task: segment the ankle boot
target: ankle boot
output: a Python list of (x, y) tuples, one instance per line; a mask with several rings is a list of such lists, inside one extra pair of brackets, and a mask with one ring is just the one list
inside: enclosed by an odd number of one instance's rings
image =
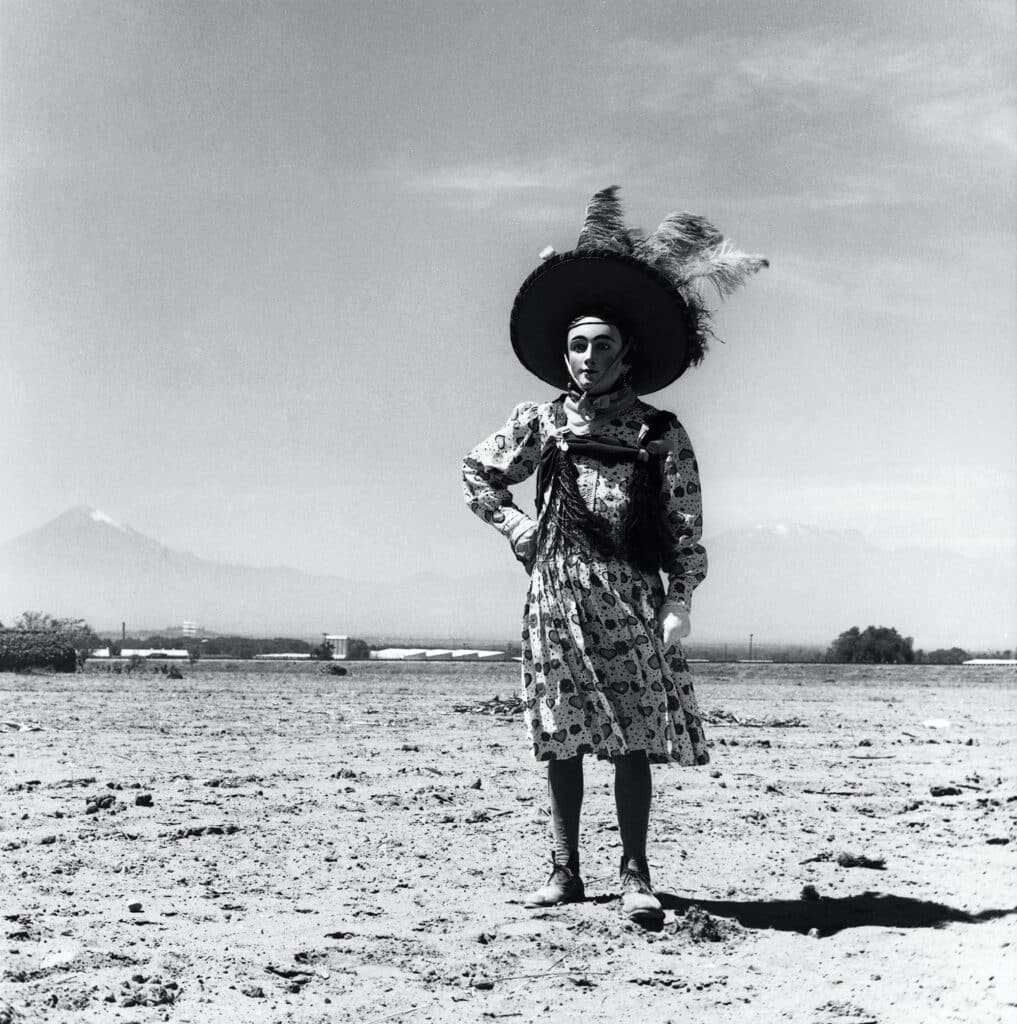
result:
[(663, 908), (655, 894), (651, 885), (649, 868), (645, 858), (631, 858), (623, 855), (620, 864), (620, 880), (622, 891), (622, 910), (630, 920), (639, 923), (651, 923), (659, 921), (663, 918)]
[(523, 902), (525, 907), (544, 907), (582, 901), (585, 897), (584, 884), (579, 874), (577, 860), (564, 865), (557, 862), (552, 852), (552, 870), (546, 884), (528, 895)]

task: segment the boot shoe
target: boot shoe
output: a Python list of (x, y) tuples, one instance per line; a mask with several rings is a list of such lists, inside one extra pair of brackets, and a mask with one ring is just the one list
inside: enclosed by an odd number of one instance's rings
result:
[(622, 890), (622, 910), (629, 919), (637, 923), (652, 923), (661, 921), (664, 917), (662, 906), (651, 885), (649, 869), (645, 860), (629, 859), (623, 856), (620, 868), (620, 879)]
[(523, 902), (525, 907), (548, 907), (566, 903), (581, 902), (585, 897), (584, 883), (578, 873), (563, 865), (555, 864), (546, 884), (528, 895)]

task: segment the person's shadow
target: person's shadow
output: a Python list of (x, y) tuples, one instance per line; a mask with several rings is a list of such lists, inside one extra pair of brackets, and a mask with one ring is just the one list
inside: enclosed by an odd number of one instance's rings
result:
[(973, 914), (944, 904), (871, 891), (859, 895), (833, 898), (747, 901), (691, 899), (664, 892), (656, 893), (662, 906), (683, 915), (694, 906), (718, 917), (732, 918), (748, 929), (773, 929), (808, 934), (813, 928), (824, 938), (848, 928), (875, 926), (891, 928), (934, 928), (955, 922), (972, 924), (986, 922), (1017, 913), (1017, 908), (984, 910)]

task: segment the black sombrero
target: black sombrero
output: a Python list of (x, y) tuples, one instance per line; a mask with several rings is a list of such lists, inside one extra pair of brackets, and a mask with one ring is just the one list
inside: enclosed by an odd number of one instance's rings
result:
[(764, 257), (736, 252), (709, 222), (695, 214), (671, 213), (651, 236), (644, 238), (624, 226), (616, 185), (597, 193), (587, 208), (586, 221), (574, 251), (550, 254), (524, 281), (517, 294), (510, 317), (511, 342), (518, 358), (531, 373), (560, 390), (571, 384), (563, 356), (568, 324), (578, 315), (610, 310), (609, 317), (633, 343), (630, 384), (638, 394), (652, 393), (668, 385), (703, 358), (710, 333), (709, 316), (699, 289), (703, 281), (712, 284), (723, 297), (768, 263)]

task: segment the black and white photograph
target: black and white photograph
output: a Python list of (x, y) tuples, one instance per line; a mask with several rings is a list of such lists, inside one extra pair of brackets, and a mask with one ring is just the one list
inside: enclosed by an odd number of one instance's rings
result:
[(411, 1024), (502, 1021), (512, 1024), (1013, 1024), (1017, 1003), (1017, 5), (1003, 0), (0, 0), (0, 1024)]

